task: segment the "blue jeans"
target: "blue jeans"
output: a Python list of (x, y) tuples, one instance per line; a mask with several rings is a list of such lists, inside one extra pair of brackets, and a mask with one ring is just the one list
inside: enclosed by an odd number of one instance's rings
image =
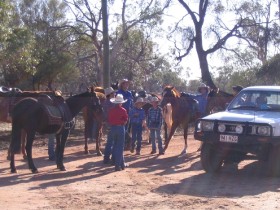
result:
[[(112, 152), (114, 148), (114, 140), (112, 136), (111, 129), (111, 128), (108, 124), (108, 132), (106, 145), (104, 151), (104, 162), (108, 162), (110, 159), (111, 154), (112, 156)], [(112, 159), (114, 159), (113, 156)]]
[(139, 151), (139, 153), (141, 149), (142, 137), (142, 124), (140, 123), (133, 123), (131, 124), (132, 132), (132, 149), (134, 149), (136, 141), (137, 141), (137, 144), (136, 151)]
[(160, 133), (160, 129), (150, 129), (150, 134), (152, 146), (152, 151), (156, 151), (156, 137), (158, 141), (158, 147), (159, 153), (163, 152), (162, 141), (162, 139)]
[(109, 135), (112, 140), (113, 140), (114, 144), (114, 148), (112, 152), (112, 156), (114, 157), (115, 163), (115, 167), (124, 167), (124, 158), (123, 154), (125, 141), (125, 127), (123, 126), (111, 126), (110, 134)]
[(55, 160), (56, 157), (55, 152), (55, 134), (49, 134), (48, 137), (48, 155), (50, 160)]

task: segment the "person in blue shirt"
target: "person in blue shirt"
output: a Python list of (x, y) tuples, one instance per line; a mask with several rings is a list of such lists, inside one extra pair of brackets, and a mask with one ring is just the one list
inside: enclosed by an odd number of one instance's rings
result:
[(195, 110), (199, 112), (199, 117), (203, 117), (206, 116), (207, 99), (208, 97), (209, 91), (209, 87), (205, 84), (203, 83), (202, 82), (198, 88), (198, 90), (199, 94), (189, 94), (189, 96), (197, 101), (197, 106), (198, 107), (194, 108), (198, 110)]
[(143, 99), (144, 98), (139, 97), (134, 104), (134, 107), (131, 108), (129, 113), (130, 123), (131, 123), (132, 139), (131, 149), (130, 152), (133, 153), (134, 153), (135, 145), (137, 140), (136, 152), (136, 155), (140, 155), (141, 146), (142, 142), (142, 135), (143, 127), (145, 123), (145, 112), (143, 108), (142, 107), (145, 103)]
[[(126, 102), (121, 106), (126, 109), (126, 110), (128, 114), (133, 105), (133, 96), (130, 90), (129, 91), (129, 86), (131, 82), (127, 79), (122, 79), (119, 83), (119, 88), (116, 93), (116, 95), (120, 95), (119, 94), (123, 96), (124, 100), (126, 100)], [(131, 141), (131, 137), (129, 136), (130, 124), (130, 120), (129, 118), (125, 127), (125, 150), (129, 150), (130, 149)]]

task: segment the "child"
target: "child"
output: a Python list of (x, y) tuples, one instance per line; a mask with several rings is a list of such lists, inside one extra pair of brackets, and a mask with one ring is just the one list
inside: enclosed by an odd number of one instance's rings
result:
[(156, 137), (158, 141), (158, 145), (159, 153), (160, 155), (164, 154), (162, 144), (162, 139), (160, 134), (162, 123), (162, 110), (158, 105), (159, 100), (157, 97), (153, 97), (151, 100), (152, 107), (148, 110), (147, 123), (147, 125), (150, 130), (150, 134), (152, 145), (152, 150), (151, 154), (155, 154), (156, 152)]
[(133, 108), (130, 110), (129, 115), (132, 131), (132, 143), (130, 152), (133, 153), (134, 153), (135, 145), (137, 139), (136, 155), (140, 155), (141, 146), (142, 140), (142, 127), (144, 126), (145, 118), (145, 112), (142, 108), (142, 107), (145, 103), (143, 99), (144, 98), (139, 97), (135, 103)]
[(124, 149), (125, 137), (125, 126), (128, 120), (128, 116), (127, 112), (122, 106), (122, 104), (126, 102), (128, 100), (124, 100), (122, 95), (118, 94), (115, 98), (111, 98), (110, 100), (115, 106), (110, 109), (108, 113), (108, 123), (110, 126), (110, 130), (108, 134), (108, 138), (113, 138), (111, 139), (114, 143), (114, 147), (112, 156), (114, 157), (115, 163), (115, 171), (119, 171), (124, 170), (125, 166), (123, 153)]

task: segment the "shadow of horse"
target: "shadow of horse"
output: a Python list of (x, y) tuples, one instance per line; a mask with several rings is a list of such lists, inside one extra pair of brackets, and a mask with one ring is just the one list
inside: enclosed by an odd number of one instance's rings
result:
[(32, 156), (32, 147), (36, 132), (43, 134), (56, 133), (56, 160), (57, 168), (62, 171), (66, 170), (63, 161), (65, 145), (71, 128), (73, 124), (73, 118), (80, 112), (83, 107), (88, 106), (94, 109), (98, 109), (102, 113), (102, 109), (100, 102), (92, 88), (83, 93), (69, 97), (65, 100), (61, 97), (56, 98), (54, 101), (48, 97), (40, 98), (26, 98), (17, 103), (14, 108), (12, 114), (12, 139), (10, 147), (11, 149), (11, 159), (10, 164), (11, 172), (13, 173), (17, 172), (15, 165), (15, 154), (19, 153), (21, 146), (20, 142), (21, 130), (25, 130), (27, 134), (26, 150), (29, 168), (33, 173), (37, 173), (38, 171), (34, 164)]

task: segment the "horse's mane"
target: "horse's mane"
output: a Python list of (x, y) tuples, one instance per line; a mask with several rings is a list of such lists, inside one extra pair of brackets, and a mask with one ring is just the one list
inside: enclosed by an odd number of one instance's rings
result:
[(100, 100), (105, 100), (106, 98), (105, 94), (100, 92), (96, 92), (95, 90), (96, 95), (99, 99)]
[(181, 93), (173, 86), (169, 85), (165, 87), (163, 91), (164, 92), (169, 90), (169, 92), (170, 90), (172, 94), (176, 97), (180, 97), (181, 95)]

